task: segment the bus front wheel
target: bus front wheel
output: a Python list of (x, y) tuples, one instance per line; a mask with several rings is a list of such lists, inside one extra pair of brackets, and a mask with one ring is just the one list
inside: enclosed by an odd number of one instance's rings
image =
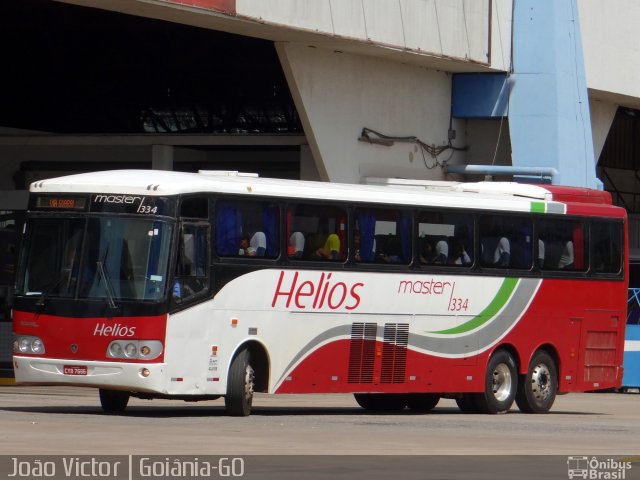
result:
[(514, 401), (517, 391), (518, 376), (515, 362), (511, 354), (505, 350), (499, 350), (489, 360), (485, 377), (485, 388), (483, 393), (474, 394), (475, 403), (480, 413), (496, 414), (505, 413), (510, 409)]
[(225, 404), (227, 412), (233, 416), (248, 416), (251, 412), (255, 381), (255, 372), (250, 362), (250, 354), (248, 350), (244, 349), (235, 356), (231, 364), (229, 371), (227, 385), (227, 391), (225, 397)]
[(538, 350), (534, 355), (529, 366), (527, 373), (518, 389), (516, 397), (516, 402), (520, 410), (525, 413), (548, 413), (555, 400), (558, 382), (557, 373), (554, 360), (546, 351)]
[(121, 413), (126, 409), (130, 396), (129, 392), (117, 391), (113, 390), (99, 389), (99, 397), (102, 408), (104, 412), (112, 414)]

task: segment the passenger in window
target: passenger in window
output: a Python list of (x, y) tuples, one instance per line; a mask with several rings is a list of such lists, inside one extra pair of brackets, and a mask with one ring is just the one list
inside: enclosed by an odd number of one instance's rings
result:
[(340, 240), (337, 234), (329, 234), (325, 242), (324, 246), (317, 249), (312, 256), (312, 258), (318, 259), (335, 260), (339, 258), (340, 246)]
[(249, 243), (250, 248), (255, 252), (254, 255), (260, 257), (265, 256), (266, 250), (266, 236), (263, 232), (257, 231), (252, 237)]
[(247, 235), (243, 235), (240, 240), (239, 250), (238, 255), (243, 256), (256, 256), (256, 252), (254, 248), (250, 246), (250, 241), (248, 236)]
[[(497, 243), (495, 243), (495, 237), (488, 237), (483, 239), (482, 250), (483, 260), (485, 265), (496, 267), (508, 267), (510, 263), (510, 244), (509, 239), (503, 236), (498, 239)], [(491, 248), (494, 244), (496, 245), (492, 253)]]
[(403, 258), (400, 252), (401, 246), (398, 242), (398, 238), (391, 235), (387, 235), (386, 238), (381, 237), (382, 242), (377, 249), (378, 250), (375, 255), (375, 261), (381, 263), (398, 264), (403, 263)]
[(388, 263), (397, 264), (402, 263), (402, 261), (399, 255), (394, 254), (378, 253), (377, 257), (376, 255), (376, 260), (381, 263)]
[(431, 241), (425, 239), (422, 242), (422, 246), (419, 257), (421, 264), (426, 264), (431, 263), (431, 259), (433, 258), (434, 253), (434, 249), (433, 245)]
[(463, 241), (457, 240), (454, 247), (455, 249), (454, 255), (452, 258), (452, 265), (465, 266), (472, 264), (470, 257), (466, 251)]
[(480, 221), (481, 243), (481, 252), (482, 262), (484, 266), (495, 267), (509, 267), (511, 254), (510, 239), (504, 235), (510, 232), (509, 219), (490, 216), (482, 216)]
[(305, 238), (302, 232), (296, 231), (291, 234), (289, 239), (288, 254), (289, 258), (301, 258), (303, 254), (304, 250), (305, 242)]
[(572, 241), (569, 240), (565, 243), (562, 254), (559, 259), (558, 266), (559, 269), (573, 269), (574, 263), (574, 246)]
[(362, 261), (361, 251), (360, 249), (361, 239), (359, 231), (356, 231), (354, 235), (354, 257), (355, 261), (359, 262)]
[(448, 243), (444, 240), (440, 240), (434, 243), (432, 240), (427, 240), (423, 242), (423, 248), (420, 257), (420, 262), (423, 264), (432, 264), (439, 265), (447, 263), (448, 255)]
[(545, 255), (545, 244), (543, 240), (539, 239), (538, 240), (538, 265), (541, 269), (542, 268), (544, 267)]
[(502, 267), (508, 267), (510, 262), (510, 244), (509, 240), (505, 237), (501, 237), (495, 250), (493, 257), (495, 265)]
[(359, 262), (364, 261), (372, 261), (375, 257), (376, 241), (374, 238), (371, 251), (369, 256), (363, 254), (361, 250), (361, 239), (360, 232), (356, 231), (354, 235), (354, 257), (355, 261)]

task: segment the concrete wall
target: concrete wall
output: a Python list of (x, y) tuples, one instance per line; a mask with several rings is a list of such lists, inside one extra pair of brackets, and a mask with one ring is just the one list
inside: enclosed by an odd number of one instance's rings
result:
[[(374, 145), (358, 141), (363, 128), (367, 127), (389, 136), (416, 136), (429, 145), (447, 145), (451, 96), (451, 76), (446, 73), (369, 57), (332, 51), (320, 48), (310, 48), (303, 44), (278, 43), (277, 49), (310, 145), (320, 178), (331, 181), (358, 182), (365, 176), (400, 177), (427, 179), (445, 179), (442, 168), (436, 165), (436, 160), (427, 154), (424, 159), (420, 148), (414, 143), (395, 143), (391, 146)], [(438, 156), (438, 163), (449, 158), (452, 163), (462, 163), (463, 154), (447, 151)], [(456, 131), (455, 145), (465, 144), (463, 122), (454, 121), (453, 127)]]
[(593, 98), (608, 99), (625, 106), (640, 108), (640, 46), (637, 33), (640, 22), (640, 3), (636, 0), (617, 0), (613, 2), (605, 2), (601, 0), (578, 0), (578, 7), (581, 26), (584, 51), (587, 85)]
[(594, 155), (597, 164), (600, 156), (618, 108), (618, 104), (608, 101), (590, 98), (589, 104), (592, 132)]

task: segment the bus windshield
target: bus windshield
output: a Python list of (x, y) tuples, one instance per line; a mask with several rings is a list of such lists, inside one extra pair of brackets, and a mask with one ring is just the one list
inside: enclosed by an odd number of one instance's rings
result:
[(24, 245), (24, 254), (16, 294), (28, 296), (93, 299), (106, 299), (112, 306), (116, 300), (159, 300), (165, 297), (167, 277), (170, 241), (173, 229), (172, 225), (148, 218), (102, 217), (78, 217), (32, 218), (28, 221)]

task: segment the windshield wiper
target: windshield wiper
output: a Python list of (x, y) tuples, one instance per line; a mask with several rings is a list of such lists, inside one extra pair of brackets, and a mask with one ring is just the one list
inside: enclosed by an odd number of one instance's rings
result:
[(107, 300), (109, 308), (114, 310), (118, 308), (114, 300), (115, 294), (105, 265), (102, 260), (98, 260), (96, 263), (98, 271), (104, 282), (105, 286), (105, 290), (107, 294)]

